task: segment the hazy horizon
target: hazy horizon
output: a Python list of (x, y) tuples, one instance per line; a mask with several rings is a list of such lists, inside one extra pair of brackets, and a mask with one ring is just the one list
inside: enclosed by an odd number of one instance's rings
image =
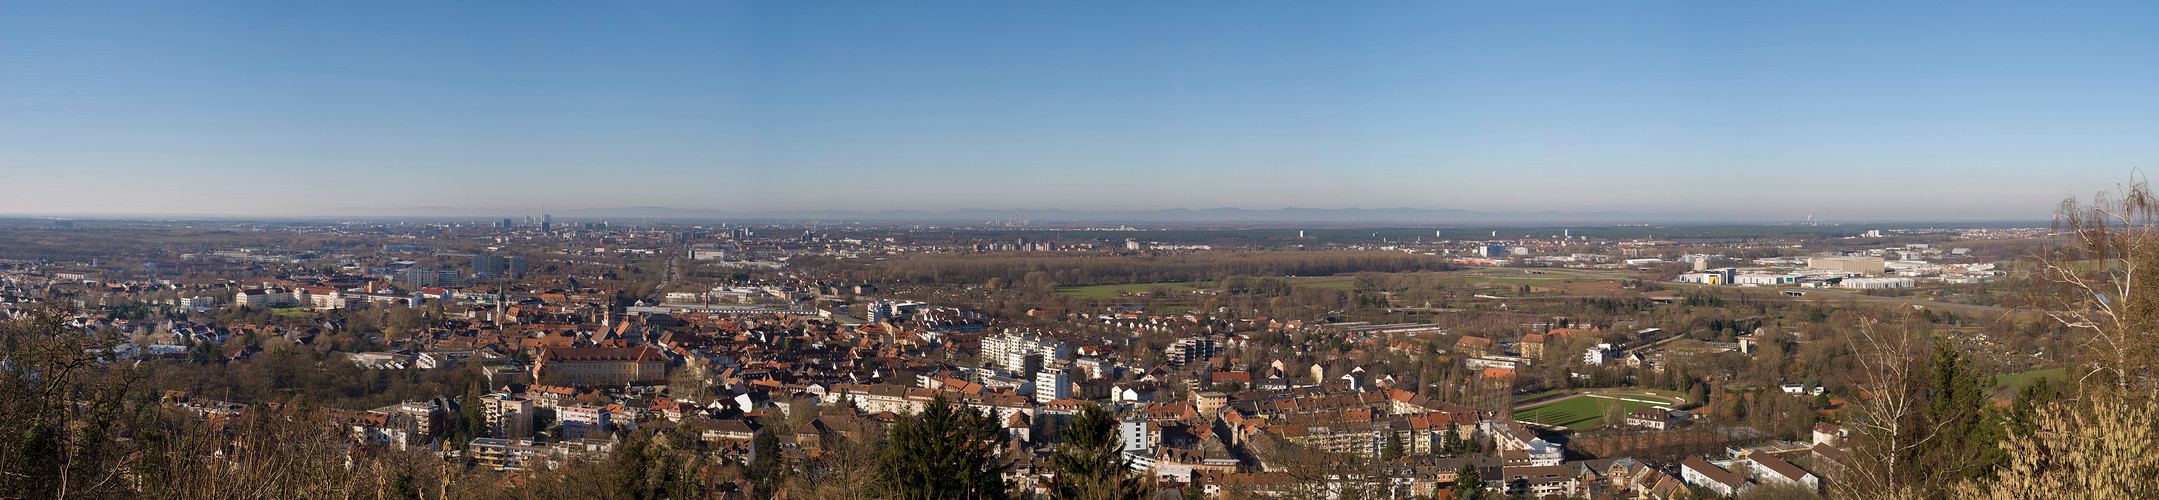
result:
[(2049, 224), (2047, 218), (1795, 218), (1757, 217), (1747, 213), (1539, 212), (1487, 212), (1447, 209), (1319, 209), (1292, 207), (1267, 210), (1234, 208), (1097, 211), (963, 209), (944, 211), (903, 210), (861, 211), (789, 211), (735, 212), (654, 207), (625, 207), (532, 211), (474, 207), (413, 207), (398, 209), (350, 210), (342, 213), (310, 214), (62, 212), (36, 213), (0, 213), (0, 218), (138, 221), (331, 222), (335, 221), (488, 222), (504, 218), (522, 223), (549, 215), (558, 221), (652, 221), (674, 223), (730, 222), (910, 224), (914, 223), (1009, 224), (1017, 220), (1028, 226), (1062, 226), (1116, 224), (1134, 224), (1152, 227), (1196, 227), (1228, 224), (1273, 227), (1598, 227), (1645, 225), (1751, 225), (1813, 223), (1824, 225), (1905, 224)]
[(1715, 220), (2044, 221), (2062, 198), (2109, 190), (2159, 159), (2159, 4), (2135, 3), (1706, 4), (1577, 2), (1561, 4), (1227, 3), (1045, 5), (992, 3), (368, 4), (7, 3), (0, 34), (0, 214), (227, 215), (237, 217), (389, 216), (455, 206), (474, 216), (650, 207), (742, 213), (813, 212), (1346, 208), (1715, 215)]

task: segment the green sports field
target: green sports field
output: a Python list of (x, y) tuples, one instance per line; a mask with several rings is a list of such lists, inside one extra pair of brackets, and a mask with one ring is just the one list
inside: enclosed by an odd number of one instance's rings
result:
[(1634, 387), (1600, 389), (1589, 388), (1555, 389), (1516, 397), (1514, 401), (1518, 404), (1559, 395), (1594, 392), (1643, 399), (1670, 399), (1673, 405), (1682, 405), (1687, 402), (1685, 393), (1680, 391)]
[(1643, 407), (1656, 406), (1651, 403), (1591, 397), (1578, 397), (1552, 403), (1532, 407), (1515, 411), (1513, 415), (1516, 420), (1564, 427), (1577, 430), (1591, 428), (1603, 425), (1605, 417), (1604, 413), (1606, 405), (1620, 405), (1619, 413), (1624, 414)]

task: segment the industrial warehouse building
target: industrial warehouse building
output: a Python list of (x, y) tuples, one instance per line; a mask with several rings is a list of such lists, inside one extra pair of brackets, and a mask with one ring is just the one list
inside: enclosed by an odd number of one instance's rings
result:
[(1848, 278), (1839, 282), (1837, 286), (1844, 288), (1863, 289), (1875, 289), (1906, 288), (1914, 286), (1915, 282), (1910, 278)]
[(1874, 276), (1883, 275), (1886, 269), (1886, 262), (1883, 258), (1860, 257), (1817, 257), (1808, 259), (1808, 267), (1814, 269), (1825, 269)]

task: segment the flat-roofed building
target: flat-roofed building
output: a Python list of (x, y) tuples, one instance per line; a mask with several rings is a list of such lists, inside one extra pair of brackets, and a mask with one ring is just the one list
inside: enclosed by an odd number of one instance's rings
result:
[(1061, 368), (1047, 368), (1038, 372), (1035, 377), (1035, 384), (1034, 397), (1036, 401), (1045, 402), (1056, 400), (1071, 399), (1072, 393), (1072, 380), (1068, 371)]
[(1815, 269), (1825, 269), (1867, 275), (1882, 275), (1886, 269), (1886, 259), (1869, 257), (1817, 257), (1808, 259), (1808, 267)]
[(605, 432), (610, 424), (611, 413), (602, 408), (589, 405), (570, 405), (557, 408), (557, 418), (562, 424), (564, 437), (572, 439), (580, 438)]
[(508, 439), (522, 439), (531, 437), (534, 412), (533, 402), (524, 398), (507, 394), (497, 393), (483, 396), (481, 400), (489, 431), (492, 435)]
[(526, 470), (539, 465), (547, 458), (548, 452), (547, 448), (534, 445), (527, 441), (492, 438), (476, 438), (468, 444), (467, 450), (480, 467), (499, 470)]
[(1804, 276), (1793, 274), (1739, 274), (1734, 277), (1735, 284), (1776, 285), (1786, 285), (1795, 284)]
[(1901, 278), (1884, 277), (1880, 278), (1846, 278), (1838, 282), (1837, 286), (1842, 288), (1861, 289), (1876, 289), (1907, 288), (1915, 285), (1915, 281), (1911, 278)]

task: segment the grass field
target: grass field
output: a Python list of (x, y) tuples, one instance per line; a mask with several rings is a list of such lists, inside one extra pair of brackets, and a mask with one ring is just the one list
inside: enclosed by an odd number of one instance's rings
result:
[(2062, 368), (2051, 368), (2017, 373), (2000, 375), (1997, 379), (1997, 387), (2007, 387), (2015, 389), (2020, 389), (2024, 386), (2041, 377), (2058, 380), (2066, 377), (2066, 370)]
[[(1174, 282), (1164, 283), (1117, 284), (1060, 287), (1055, 290), (1059, 293), (1081, 298), (1115, 298), (1127, 293), (1144, 293), (1157, 286), (1165, 286), (1173, 289), (1184, 289), (1210, 287), (1216, 286), (1216, 282), (1205, 281), (1193, 283)], [(1355, 286), (1355, 278), (1348, 276), (1315, 276), (1288, 278), (1292, 286), (1339, 290), (1352, 290)]]
[(1628, 388), (1627, 390), (1641, 391), (1662, 396), (1674, 398), (1683, 401), (1687, 399), (1687, 394), (1682, 391), (1660, 389)]
[(1519, 270), (1500, 270), (1488, 269), (1468, 272), (1464, 276), (1463, 283), (1468, 284), (1518, 285), (1540, 285), (1591, 281), (1595, 279), (1586, 277), (1562, 274), (1532, 274)]
[(291, 317), (306, 317), (313, 316), (315, 312), (310, 309), (301, 307), (292, 307), (288, 308), (273, 308), (272, 311), (276, 316)]
[(1632, 401), (1589, 397), (1578, 397), (1515, 411), (1513, 415), (1518, 420), (1565, 427), (1576, 430), (1592, 428), (1603, 425), (1605, 417), (1604, 413), (1606, 405), (1618, 405), (1621, 415), (1643, 407), (1656, 406), (1652, 404)]
[(1606, 389), (1581, 388), (1569, 389), (1554, 389), (1516, 397), (1514, 401), (1518, 404), (1544, 398), (1567, 394), (1590, 392), (1598, 392), (1635, 398), (1644, 398), (1644, 396), (1620, 393), (1622, 391), (1629, 392), (1646, 393), (1673, 399), (1675, 404), (1684, 404), (1687, 400), (1687, 396), (1684, 392), (1671, 390), (1634, 387)]
[(1564, 393), (1576, 392), (1575, 390), (1569, 389), (1554, 389), (1537, 393), (1521, 396), (1514, 399), (1517, 404), (1524, 402), (1541, 398), (1553, 396)]
[(1124, 293), (1141, 293), (1146, 292), (1157, 286), (1165, 286), (1173, 289), (1180, 288), (1189, 288), (1191, 284), (1183, 283), (1147, 283), (1143, 284), (1125, 284), (1103, 285), (1060, 287), (1055, 290), (1059, 293), (1082, 298), (1115, 298)]
[(1558, 277), (1550, 278), (1525, 278), (1473, 277), (1465, 280), (1465, 283), (1476, 284), (1532, 285), (1537, 285), (1561, 283), (1569, 283), (1588, 280), (1584, 279), (1574, 279)]
[(1301, 277), (1289, 279), (1295, 286), (1335, 290), (1354, 290), (1356, 283), (1354, 277)]

